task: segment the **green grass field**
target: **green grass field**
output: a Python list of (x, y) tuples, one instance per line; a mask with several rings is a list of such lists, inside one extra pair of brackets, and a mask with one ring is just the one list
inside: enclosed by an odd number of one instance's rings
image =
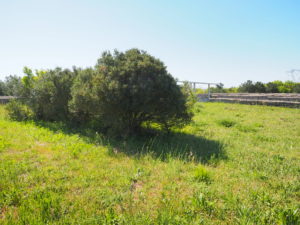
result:
[(13, 122), (8, 120), (3, 105), (0, 109), (0, 224), (179, 224), (300, 224), (300, 110), (287, 108), (216, 103), (200, 103), (195, 106), (196, 113), (192, 124), (169, 136), (157, 133), (141, 137), (132, 137), (125, 141), (105, 138), (100, 134), (88, 129), (75, 130), (58, 123)]

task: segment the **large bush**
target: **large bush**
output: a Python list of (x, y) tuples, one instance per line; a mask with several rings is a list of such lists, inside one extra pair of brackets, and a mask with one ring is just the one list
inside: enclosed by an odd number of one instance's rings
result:
[(56, 68), (56, 69), (43, 72), (38, 74), (33, 81), (33, 84), (27, 83), (30, 87), (29, 100), (28, 104), (32, 109), (37, 119), (49, 120), (53, 121), (62, 120), (67, 120), (69, 116), (68, 102), (71, 98), (71, 87), (73, 83), (73, 80), (76, 75), (76, 68), (72, 71), (67, 69)]
[(87, 68), (89, 69), (80, 70), (77, 76), (71, 89), (71, 93), (72, 99), (69, 103), (69, 108), (72, 113), (73, 122), (86, 123), (93, 121), (92, 120), (97, 121), (101, 120), (98, 110), (99, 104), (98, 105), (99, 100), (97, 94), (94, 90), (95, 90), (95, 85), (94, 81), (97, 77), (97, 71), (92, 68)]
[(8, 111), (11, 118), (16, 120), (39, 119), (53, 121), (65, 121), (69, 119), (69, 112), (68, 103), (71, 98), (71, 87), (73, 83), (73, 80), (77, 73), (77, 69), (72, 70), (57, 68), (53, 70), (42, 71), (38, 71), (34, 74), (31, 69), (25, 67), (24, 70), (25, 75), (22, 79), (20, 78), (10, 77), (8, 84), (13, 84), (11, 91), (16, 91), (14, 95), (19, 98), (7, 106)]
[(136, 49), (131, 49), (124, 53), (116, 51), (113, 54), (109, 52), (103, 53), (94, 70), (88, 69), (80, 72), (74, 83), (72, 90), (72, 94), (73, 98), (70, 106), (73, 112), (78, 118), (85, 119), (90, 119), (97, 118), (102, 121), (103, 125), (118, 133), (127, 134), (136, 131), (146, 122), (154, 122), (166, 129), (176, 125), (181, 125), (190, 120), (190, 114), (187, 112), (186, 99), (173, 77), (167, 72), (166, 67), (161, 61), (143, 51)]

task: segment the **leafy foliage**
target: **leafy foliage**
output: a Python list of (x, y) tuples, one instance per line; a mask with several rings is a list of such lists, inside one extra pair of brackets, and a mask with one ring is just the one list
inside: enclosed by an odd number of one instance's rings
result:
[(188, 110), (192, 111), (193, 107), (198, 100), (197, 97), (197, 92), (193, 91), (190, 85), (188, 84), (190, 83), (184, 82), (183, 87), (182, 85), (181, 89), (187, 100), (187, 104)]
[(121, 136), (136, 132), (146, 123), (156, 124), (167, 130), (175, 126), (181, 126), (190, 121), (192, 112), (188, 110), (187, 97), (176, 83), (175, 79), (167, 72), (166, 67), (161, 61), (143, 51), (136, 49), (132, 49), (125, 52), (104, 52), (94, 68), (80, 69), (74, 68), (72, 70), (57, 68), (45, 71), (33, 71), (25, 66), (23, 71), (25, 75), (22, 79), (11, 76), (5, 86), (10, 86), (11, 94), (19, 97), (17, 102), (13, 102), (7, 107), (10, 112), (11, 118), (18, 120), (24, 120), (30, 117), (37, 120), (74, 122), (87, 125), (93, 128), (110, 131)]
[(3, 94), (7, 96), (21, 96), (22, 94), (23, 86), (21, 80), (21, 78), (15, 75), (11, 75), (7, 77), (6, 77), (4, 82), (4, 86), (3, 88), (4, 92)]
[(153, 122), (157, 123), (167, 130), (172, 126), (184, 124), (190, 120), (190, 115), (187, 111), (186, 100), (175, 80), (167, 71), (165, 65), (159, 60), (143, 51), (136, 49), (132, 49), (123, 53), (116, 51), (114, 53), (104, 52), (99, 60), (94, 70), (90, 69), (82, 71), (76, 79), (72, 91), (73, 99), (71, 103), (71, 107), (78, 118), (85, 119), (100, 119), (106, 128), (119, 134), (127, 134), (137, 131), (144, 122)]
[(71, 92), (70, 90), (73, 83), (73, 79), (77, 74), (75, 67), (73, 71), (66, 69), (57, 68), (53, 70), (42, 71), (38, 71), (34, 74), (31, 69), (25, 67), (24, 70), (25, 76), (22, 78), (10, 77), (8, 82), (5, 84), (12, 86), (11, 91), (5, 94), (11, 94), (17, 96), (19, 99), (8, 104), (7, 108), (12, 119), (19, 120), (34, 119), (38, 119), (54, 121), (59, 121), (57, 120), (66, 121), (69, 117), (68, 103), (71, 97)]
[(67, 69), (55, 68), (57, 69), (47, 71), (44, 73), (37, 74), (32, 86), (29, 99), (28, 104), (34, 112), (37, 119), (50, 120), (54, 121), (63, 120), (63, 121), (68, 119), (69, 115), (68, 103), (71, 98), (71, 87), (73, 83), (73, 80), (76, 75), (76, 68), (72, 71)]
[(2, 96), (6, 95), (6, 87), (4, 82), (2, 81), (0, 81), (0, 96)]
[(97, 74), (95, 70), (91, 68), (86, 69), (78, 71), (78, 76), (74, 80), (73, 84), (71, 88), (71, 94), (72, 98), (69, 103), (69, 108), (72, 115), (72, 120), (77, 122), (81, 124), (89, 122), (93, 120), (101, 120), (100, 116), (97, 112), (97, 109), (99, 106), (97, 102), (97, 97), (93, 90), (96, 84), (94, 82), (97, 76)]

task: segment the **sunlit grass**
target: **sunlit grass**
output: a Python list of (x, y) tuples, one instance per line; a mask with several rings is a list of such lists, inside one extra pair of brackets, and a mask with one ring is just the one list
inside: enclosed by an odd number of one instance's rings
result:
[(163, 134), (154, 134), (137, 138), (133, 137), (125, 141), (108, 138), (91, 130), (78, 130), (54, 123), (15, 122), (7, 120), (4, 108), (0, 106), (0, 224), (187, 224), (299, 224), (300, 192), (300, 110), (287, 108), (216, 103), (199, 103), (195, 107), (196, 114), (192, 124), (170, 136)]

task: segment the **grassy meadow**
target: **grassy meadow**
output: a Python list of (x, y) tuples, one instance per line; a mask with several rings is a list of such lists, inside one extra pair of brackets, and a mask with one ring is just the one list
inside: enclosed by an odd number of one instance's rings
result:
[(86, 129), (74, 129), (60, 123), (15, 122), (8, 120), (4, 106), (0, 106), (0, 224), (179, 224), (300, 224), (300, 109), (218, 103), (197, 103), (194, 109), (195, 113), (193, 123), (168, 136), (157, 131), (140, 137), (132, 137), (126, 140), (110, 139), (92, 130)]

